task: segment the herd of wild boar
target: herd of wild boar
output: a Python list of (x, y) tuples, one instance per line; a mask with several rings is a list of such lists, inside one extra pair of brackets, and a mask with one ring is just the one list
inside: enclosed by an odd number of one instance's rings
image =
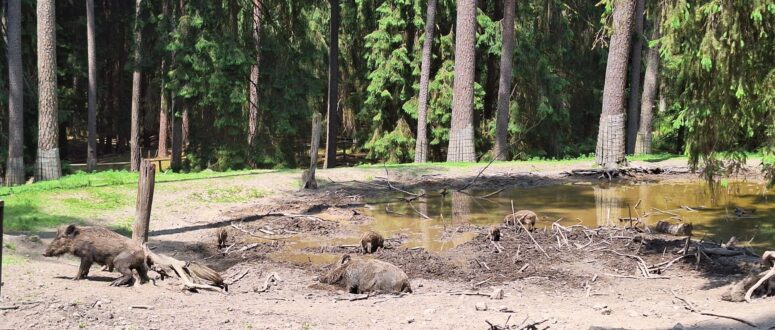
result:
[[(122, 275), (112, 282), (112, 286), (131, 285), (135, 282), (133, 270), (137, 273), (141, 283), (147, 283), (150, 261), (141, 245), (104, 227), (95, 227), (79, 226), (70, 224), (59, 228), (55, 237), (43, 254), (47, 257), (60, 256), (68, 253), (78, 257), (81, 261), (75, 280), (86, 279), (91, 266), (95, 263), (104, 266), (110, 271), (117, 270)], [(317, 279), (322, 283), (331, 284), (352, 293), (381, 292), (399, 293), (412, 291), (408, 276), (402, 269), (388, 262), (370, 258), (360, 258), (344, 255), (330, 270)], [(536, 213), (528, 210), (521, 210), (505, 216), (502, 225), (533, 231), (538, 220)], [(361, 250), (364, 255), (374, 253), (380, 248), (384, 248), (384, 238), (378, 233), (369, 230), (361, 236)], [(673, 232), (691, 235), (691, 225), (686, 226), (682, 224), (680, 228), (660, 223), (657, 227), (667, 232)], [(228, 235), (224, 227), (215, 230), (216, 242), (219, 249), (225, 247)], [(487, 233), (491, 241), (499, 241), (501, 236), (500, 226), (491, 226)]]

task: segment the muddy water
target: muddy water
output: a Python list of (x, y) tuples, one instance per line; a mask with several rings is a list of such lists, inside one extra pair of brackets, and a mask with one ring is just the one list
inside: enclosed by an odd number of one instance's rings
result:
[[(508, 189), (484, 200), (461, 193), (452, 193), (442, 197), (436, 192), (429, 193), (430, 197), (413, 202), (411, 206), (397, 199), (401, 195), (396, 195), (371, 201), (369, 213), (377, 219), (369, 226), (387, 236), (402, 234), (408, 236), (407, 247), (420, 246), (429, 250), (443, 250), (465, 242), (472, 236), (465, 234), (442, 235), (445, 227), (455, 228), (469, 223), (478, 225), (497, 224), (510, 212), (512, 200), (516, 209), (531, 209), (539, 215), (538, 229), (560, 219), (560, 224), (569, 225), (580, 223), (590, 227), (616, 225), (624, 225), (619, 218), (641, 217), (647, 225), (653, 225), (660, 220), (692, 222), (696, 237), (704, 235), (715, 240), (726, 240), (735, 235), (740, 241), (747, 241), (753, 238), (752, 245), (775, 247), (775, 190), (768, 190), (764, 185), (744, 182), (730, 182), (711, 191), (705, 182), (687, 182), (629, 185), (603, 185), (593, 182), (525, 188)], [(481, 196), (495, 192), (491, 190), (474, 191), (472, 195)], [(431, 220), (423, 218), (419, 213), (427, 215)]]
[[(775, 247), (775, 190), (768, 190), (764, 185), (744, 182), (732, 182), (711, 191), (705, 182), (682, 182), (628, 185), (581, 183), (508, 189), (498, 193), (492, 190), (473, 191), (470, 195), (454, 192), (442, 196), (436, 191), (428, 191), (427, 196), (414, 201), (409, 205), (402, 198), (403, 194), (387, 194), (383, 197), (367, 201), (365, 212), (376, 220), (363, 224), (351, 224), (343, 220), (338, 235), (286, 240), (282, 251), (274, 254), (272, 258), (301, 264), (310, 263), (320, 265), (336, 262), (342, 253), (331, 253), (329, 248), (348, 246), (354, 251), (363, 232), (374, 229), (388, 239), (401, 240), (401, 248), (420, 248), (436, 252), (447, 250), (471, 240), (478, 233), (456, 229), (470, 224), (479, 225), (500, 224), (503, 218), (511, 212), (513, 202), (515, 210), (528, 209), (535, 211), (539, 217), (537, 228), (550, 227), (555, 220), (564, 225), (582, 224), (588, 227), (626, 225), (619, 218), (640, 217), (650, 227), (660, 220), (692, 222), (695, 236), (725, 241), (735, 235), (742, 243), (752, 239), (752, 245), (759, 247)], [(470, 196), (483, 196), (496, 193), (485, 199)], [(325, 213), (318, 215), (326, 218)]]

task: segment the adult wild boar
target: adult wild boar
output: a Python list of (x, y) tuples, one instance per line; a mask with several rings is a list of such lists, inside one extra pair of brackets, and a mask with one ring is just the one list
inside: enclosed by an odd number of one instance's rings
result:
[(103, 227), (94, 227), (71, 225), (60, 226), (54, 239), (49, 245), (43, 255), (47, 257), (60, 256), (67, 253), (77, 256), (81, 259), (80, 266), (74, 280), (86, 279), (93, 262), (111, 269), (115, 268), (123, 275), (112, 282), (110, 286), (130, 285), (134, 283), (132, 269), (136, 270), (142, 284), (149, 280), (147, 273), (147, 266), (145, 260), (145, 254), (141, 246), (129, 239)]
[(374, 259), (353, 259), (348, 255), (344, 255), (334, 269), (322, 276), (319, 280), (322, 283), (330, 284), (343, 287), (350, 293), (382, 292), (385, 293), (399, 293), (404, 292), (411, 293), (412, 291), (408, 277), (403, 270), (390, 263)]

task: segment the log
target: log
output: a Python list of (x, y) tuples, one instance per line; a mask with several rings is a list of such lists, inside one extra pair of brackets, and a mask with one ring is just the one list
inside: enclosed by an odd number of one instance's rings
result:
[(315, 172), (317, 165), (317, 159), (319, 146), (321, 117), (320, 113), (316, 112), (313, 115), (310, 154), (310, 168), (302, 173), (302, 189), (317, 189), (318, 187), (315, 177)]
[(132, 238), (135, 241), (142, 244), (148, 241), (148, 236), (149, 224), (153, 198), (155, 182), (155, 173), (156, 165), (151, 161), (146, 159), (141, 162), (140, 175), (138, 185), (135, 220), (133, 225)]
[[(205, 266), (195, 262), (188, 262), (180, 260), (164, 255), (154, 253), (148, 248), (147, 244), (142, 244), (146, 257), (146, 261), (150, 269), (160, 274), (162, 278), (169, 277), (173, 274), (179, 278), (183, 284), (183, 289), (195, 292), (200, 289), (221, 292), (226, 294), (228, 289), (221, 276), (215, 271)], [(202, 282), (209, 282), (212, 284), (202, 284)]]

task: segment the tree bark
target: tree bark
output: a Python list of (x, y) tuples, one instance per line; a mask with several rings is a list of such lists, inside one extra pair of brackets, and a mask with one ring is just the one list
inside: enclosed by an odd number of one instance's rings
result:
[(153, 198), (155, 181), (155, 174), (156, 166), (151, 160), (143, 160), (138, 183), (138, 188), (136, 206), (136, 214), (135, 221), (133, 225), (132, 236), (133, 240), (141, 244), (147, 242), (148, 238), (149, 224)]
[(6, 176), (6, 184), (10, 186), (17, 185), (25, 183), (25, 173), (23, 155), (23, 132), (24, 128), (23, 119), (23, 69), (21, 41), (21, 0), (10, 0), (7, 4), (7, 37), (7, 51), (9, 82), (9, 106), (8, 121), (9, 129), (8, 133), (9, 141), (8, 158)]
[[(653, 109), (655, 104), (658, 83), (659, 57), (659, 48), (655, 46), (648, 49), (647, 58), (647, 63), (645, 75), (641, 105), (639, 129), (636, 141), (635, 150), (637, 154), (651, 154)], [(651, 40), (657, 40), (660, 36), (658, 17), (654, 22)]]
[(95, 35), (94, 0), (86, 0), (87, 22), (87, 43), (88, 65), (88, 114), (87, 163), (87, 171), (90, 172), (96, 170), (97, 161), (96, 128), (97, 76), (95, 41)]
[(183, 106), (182, 110), (181, 131), (181, 138), (182, 152), (184, 153), (188, 152), (189, 145), (190, 131), (190, 107), (187, 101)]
[(134, 61), (133, 66), (133, 80), (131, 102), (131, 122), (130, 145), (130, 171), (138, 171), (140, 166), (141, 152), (139, 143), (140, 133), (140, 99), (142, 74), (140, 69), (141, 63), (141, 57), (142, 35), (140, 22), (141, 16), (142, 0), (136, 0), (136, 11), (134, 33), (134, 52), (133, 57)]
[(180, 172), (182, 163), (182, 121), (180, 116), (175, 113), (175, 105), (176, 101), (173, 96), (171, 110), (172, 117), (171, 115), (172, 122), (171, 147), (172, 154), (171, 155), (171, 168), (173, 172)]
[(169, 153), (168, 147), (169, 121), (169, 103), (168, 94), (164, 87), (167, 68), (166, 59), (162, 59), (161, 66), (161, 79), (159, 121), (158, 149), (157, 157), (166, 157)]
[(633, 36), (634, 40), (632, 44), (631, 54), (630, 77), (630, 93), (629, 98), (626, 149), (626, 154), (633, 154), (635, 150), (636, 139), (640, 115), (640, 95), (641, 57), (643, 45), (643, 40), (644, 0), (635, 0), (636, 2), (634, 17), (634, 32)]
[(327, 122), (326, 154), (324, 168), (332, 168), (336, 166), (336, 154), (337, 148), (336, 144), (338, 124), (338, 51), (339, 7), (339, 0), (330, 0), (331, 6), (330, 31), (329, 62), (328, 97)]
[(495, 151), (494, 157), (499, 160), (509, 160), (508, 130), (510, 103), (510, 97), (513, 66), (514, 38), (515, 13), (516, 9), (515, 0), (504, 0), (504, 16), (502, 20), (503, 36), (501, 55), (500, 74), (496, 120)]
[(253, 2), (253, 28), (252, 35), (254, 44), (255, 58), (255, 62), (251, 67), (249, 82), (249, 124), (248, 140), (249, 152), (248, 160), (251, 167), (255, 167), (252, 153), (254, 152), (258, 130), (258, 114), (259, 110), (258, 106), (259, 102), (258, 86), (259, 80), (260, 56), (261, 11), (261, 1)]
[(428, 95), (432, 49), (434, 34), (436, 7), (437, 0), (428, 0), (427, 7), (424, 37), (421, 66), (420, 89), (418, 99), (418, 122), (414, 161), (417, 163), (423, 163), (427, 161), (428, 151), (427, 128), (427, 117)]
[(319, 147), (321, 116), (319, 112), (315, 112), (313, 116), (311, 132), (310, 157), (310, 166), (308, 170), (303, 173), (302, 189), (317, 189), (318, 187), (315, 177), (315, 171), (317, 167), (317, 157)]
[(55, 0), (38, 0), (37, 5), (37, 18), (38, 94), (39, 109), (38, 130), (38, 145), (36, 165), (36, 181), (54, 180), (61, 177), (61, 167), (58, 141), (59, 137), (57, 83), (56, 43)]
[(457, 7), (455, 53), (455, 61), (453, 91), (453, 98), (452, 121), (449, 136), (449, 144), (447, 156), (447, 162), (476, 162), (474, 139), (473, 116), (472, 118), (474, 84), (476, 21), (476, 2), (469, 0), (457, 0)]
[(635, 0), (617, 0), (614, 6), (613, 19), (613, 33), (611, 37), (605, 76), (603, 95), (602, 108), (596, 147), (596, 163), (606, 167), (618, 167), (625, 159), (625, 88), (627, 80), (627, 68), (630, 49), (633, 14)]

